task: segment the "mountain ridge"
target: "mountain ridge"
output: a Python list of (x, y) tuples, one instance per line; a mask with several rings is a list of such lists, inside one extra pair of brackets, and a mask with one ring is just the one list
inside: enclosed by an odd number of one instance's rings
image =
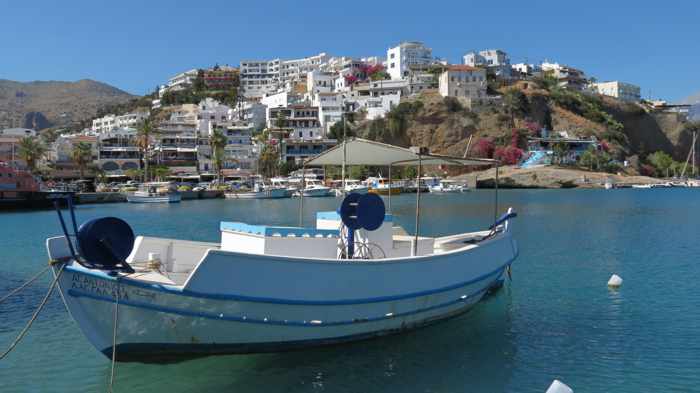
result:
[(95, 116), (100, 108), (110, 105), (123, 103), (138, 97), (109, 84), (91, 79), (85, 78), (74, 81), (57, 81), (53, 80), (17, 81), (6, 79), (0, 79), (0, 128), (19, 127), (33, 128), (70, 127)]

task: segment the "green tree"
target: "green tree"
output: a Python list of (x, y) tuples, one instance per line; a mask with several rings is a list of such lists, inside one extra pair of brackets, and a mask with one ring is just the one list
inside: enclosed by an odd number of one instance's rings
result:
[(164, 181), (167, 177), (171, 175), (172, 171), (166, 166), (160, 165), (155, 167), (152, 169), (153, 175), (158, 181)]
[(349, 138), (355, 136), (355, 132), (350, 128), (353, 123), (353, 117), (351, 113), (346, 113), (348, 114), (344, 114), (345, 121), (342, 120), (335, 123), (330, 127), (328, 137), (331, 139), (335, 139), (339, 142), (343, 141), (344, 135)]
[(511, 127), (515, 127), (515, 116), (521, 116), (527, 113), (529, 108), (529, 103), (525, 94), (521, 90), (514, 88), (510, 88), (504, 93), (503, 98), (503, 104), (506, 110), (510, 117), (511, 123)]
[(143, 176), (143, 171), (139, 169), (129, 169), (124, 172), (125, 176), (132, 180), (136, 180), (142, 178)]
[(279, 167), (279, 153), (275, 146), (269, 144), (265, 144), (261, 151), (260, 156), (258, 162), (258, 170), (263, 176), (267, 178), (274, 177)]
[(139, 150), (143, 164), (144, 172), (143, 170), (144, 177), (143, 181), (148, 182), (148, 167), (152, 150), (152, 144), (155, 133), (155, 131), (150, 118), (146, 118), (140, 125), (137, 131), (136, 144)]
[(661, 151), (657, 151), (646, 158), (652, 166), (656, 169), (658, 175), (669, 177), (669, 172), (673, 165), (674, 161), (671, 156), (666, 153)]
[(552, 147), (555, 160), (556, 164), (560, 164), (562, 163), (564, 158), (568, 152), (570, 147), (566, 144), (561, 142), (557, 142)]
[(34, 173), (40, 160), (45, 156), (47, 150), (44, 144), (36, 137), (32, 136), (28, 136), (21, 139), (19, 143), (19, 148), (18, 153), (20, 158), (25, 161), (30, 172)]
[(77, 165), (80, 173), (80, 178), (83, 179), (85, 170), (87, 166), (92, 160), (92, 146), (85, 142), (80, 142), (73, 145), (71, 153), (71, 158), (73, 162)]
[(220, 184), (223, 179), (223, 170), (224, 162), (225, 148), (227, 141), (226, 137), (221, 129), (215, 129), (212, 134), (210, 138), (210, 145), (212, 153), (212, 158), (214, 166), (217, 172), (217, 178)]

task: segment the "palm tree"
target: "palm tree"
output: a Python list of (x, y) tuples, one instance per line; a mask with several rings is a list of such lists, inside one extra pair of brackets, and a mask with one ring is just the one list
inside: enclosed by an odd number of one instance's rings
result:
[(31, 173), (35, 172), (38, 163), (44, 156), (47, 150), (46, 148), (37, 137), (31, 136), (21, 138), (19, 145), (19, 149), (18, 153), (21, 159), (25, 161)]
[(151, 147), (152, 138), (154, 133), (155, 133), (151, 122), (149, 118), (146, 118), (141, 124), (137, 131), (136, 145), (139, 149), (144, 166), (144, 182), (147, 182), (148, 178), (148, 164), (150, 159)]
[(84, 177), (84, 172), (86, 167), (92, 160), (92, 149), (91, 145), (85, 142), (79, 142), (73, 146), (71, 153), (71, 158), (78, 167), (80, 172), (81, 181)]
[(216, 168), (218, 180), (220, 184), (222, 182), (223, 174), (224, 153), (225, 153), (224, 149), (227, 143), (226, 137), (221, 129), (215, 129), (212, 134), (210, 138), (210, 145), (212, 152), (212, 156), (214, 167)]

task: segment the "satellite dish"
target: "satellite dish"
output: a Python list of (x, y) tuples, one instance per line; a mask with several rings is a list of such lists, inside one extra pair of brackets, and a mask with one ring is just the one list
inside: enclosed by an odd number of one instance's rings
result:
[(79, 252), (81, 257), (79, 263), (89, 268), (94, 268), (104, 270), (120, 270), (133, 272), (133, 270), (125, 261), (133, 249), (135, 238), (132, 229), (125, 221), (115, 217), (102, 217), (85, 222), (80, 227), (76, 235)]

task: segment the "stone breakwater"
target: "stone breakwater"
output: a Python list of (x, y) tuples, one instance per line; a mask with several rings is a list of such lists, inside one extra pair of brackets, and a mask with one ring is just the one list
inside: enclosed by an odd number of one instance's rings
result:
[[(632, 176), (620, 174), (614, 174), (599, 172), (592, 172), (569, 168), (551, 167), (520, 168), (512, 166), (508, 166), (499, 168), (499, 188), (508, 188), (556, 189), (567, 188), (604, 188), (607, 182), (622, 187), (634, 184), (648, 184), (661, 183), (662, 180), (644, 176)], [(496, 170), (492, 168), (487, 170), (458, 176), (455, 178), (478, 188), (494, 188)]]

